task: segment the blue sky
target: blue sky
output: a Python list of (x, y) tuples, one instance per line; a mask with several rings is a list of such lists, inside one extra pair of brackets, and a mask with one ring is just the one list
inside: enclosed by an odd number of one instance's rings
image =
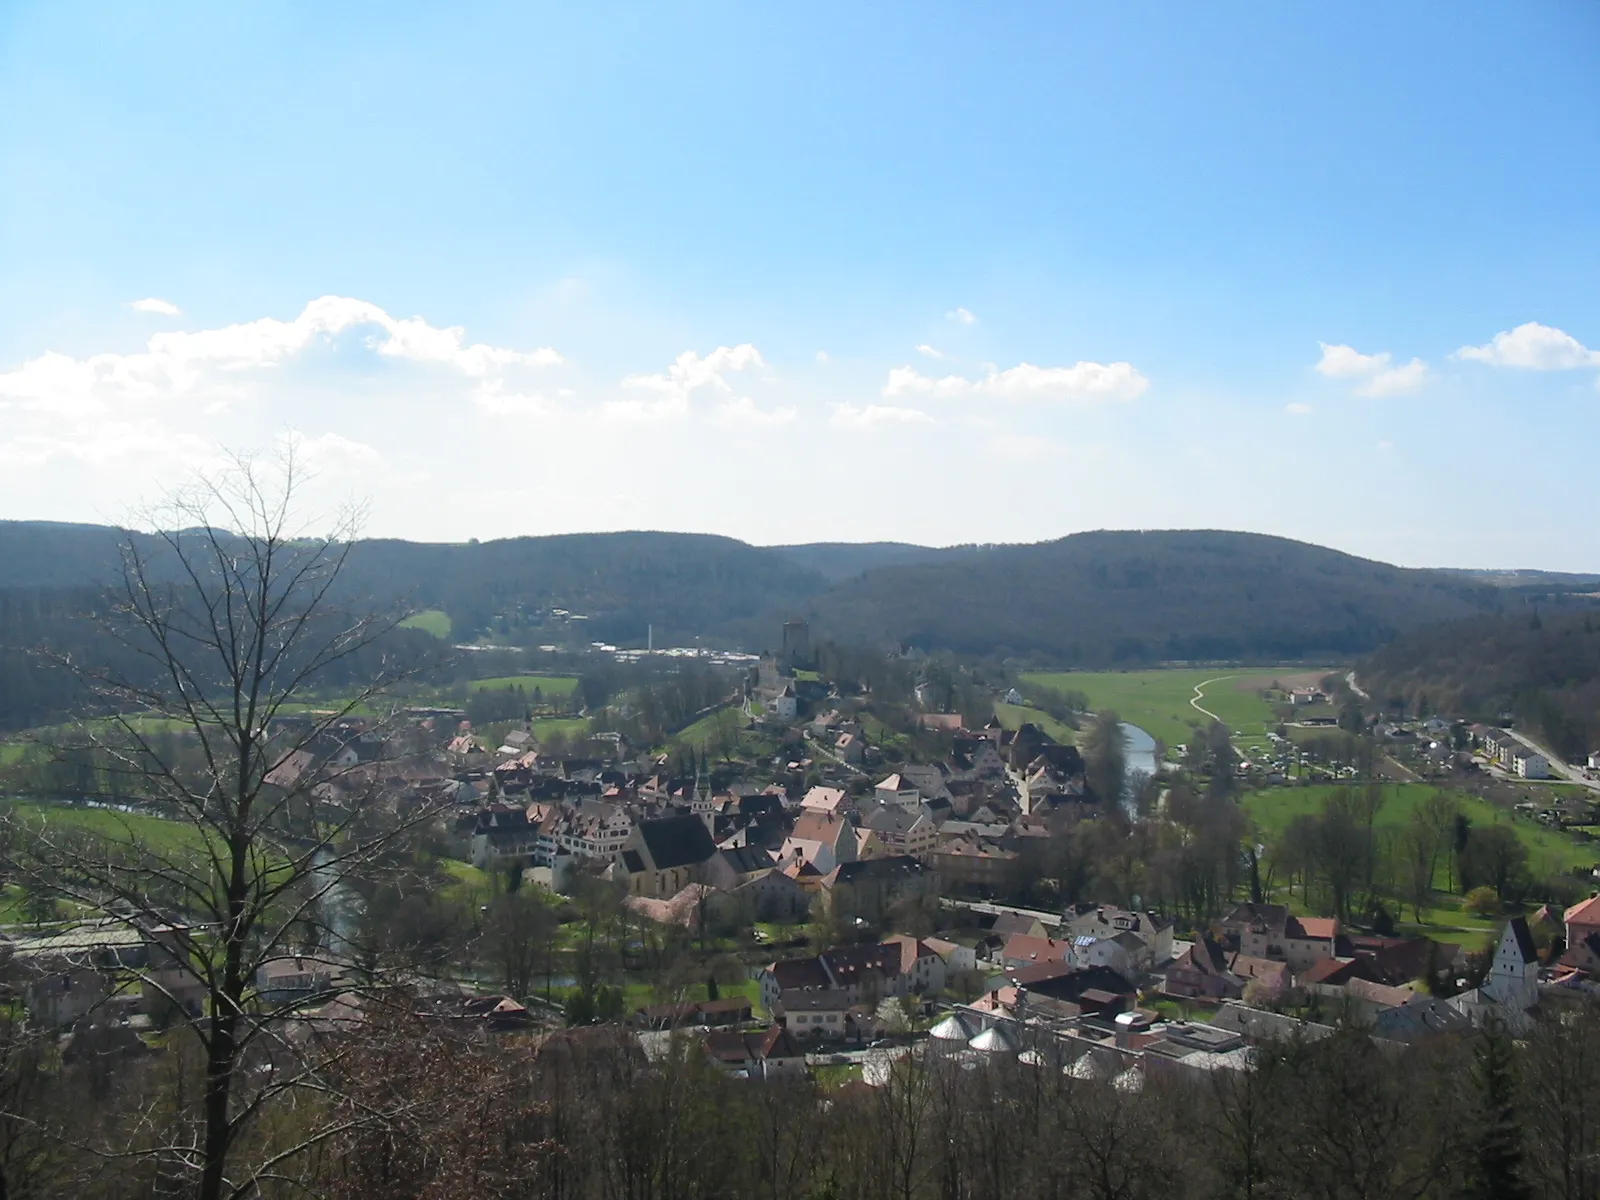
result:
[(444, 540), (626, 526), (714, 531), (758, 541), (893, 538), (934, 543), (1039, 539), (1099, 527), (1227, 527), (1282, 533), (1401, 563), (1600, 569), (1592, 484), (1600, 373), (1600, 9), (1593, 5), (718, 6), (256, 5), (248, 10), (10, 2), (0, 16), (0, 516), (112, 521), (219, 452), (296, 440), (317, 474), (308, 503), (365, 498), (372, 533)]

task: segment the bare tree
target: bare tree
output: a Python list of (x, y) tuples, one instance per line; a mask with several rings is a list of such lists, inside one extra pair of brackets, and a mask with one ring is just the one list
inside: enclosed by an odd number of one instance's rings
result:
[[(26, 822), (12, 833), (29, 879), (96, 915), (100, 929), (120, 930), (149, 960), (132, 977), (195, 1039), (201, 1064), (194, 1102), (165, 1097), (165, 1109), (152, 1108), (152, 1124), (135, 1140), (99, 1148), (105, 1154), (158, 1156), (162, 1172), (203, 1200), (221, 1200), (285, 1176), (299, 1156), (343, 1127), (331, 1118), (308, 1120), (307, 1113), (339, 1111), (327, 1101), (328, 1057), (304, 1034), (304, 1012), (328, 997), (320, 988), (262, 986), (267, 969), (299, 951), (306, 973), (320, 980), (345, 970), (339, 905), (349, 897), (347, 880), (377, 866), (394, 840), (432, 817), (426, 805), (402, 807), (384, 801), (380, 773), (362, 760), (382, 741), (376, 716), (379, 697), (408, 672), (385, 639), (404, 614), (352, 613), (340, 583), (356, 531), (356, 513), (316, 535), (299, 525), (294, 502), (303, 479), (290, 451), (269, 467), (241, 459), (175, 493), (146, 519), (154, 533), (124, 537), (121, 578), (97, 619), (109, 650), (101, 662), (60, 660), (89, 689), (92, 716), (78, 727), (120, 792), (170, 820), (158, 827), (147, 817), (88, 840), (53, 822)], [(269, 1116), (294, 1106), (293, 1120), (272, 1121)], [(155, 1113), (178, 1110), (157, 1128)]]

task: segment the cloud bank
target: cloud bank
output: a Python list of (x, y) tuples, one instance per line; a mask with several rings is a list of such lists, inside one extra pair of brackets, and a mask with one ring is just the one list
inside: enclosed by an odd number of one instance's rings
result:
[(1560, 329), (1535, 322), (1527, 322), (1510, 330), (1497, 333), (1488, 344), (1461, 347), (1454, 356), (1458, 359), (1485, 363), (1490, 365), (1544, 371), (1600, 367), (1600, 351), (1589, 349), (1573, 336)]
[(1354, 390), (1356, 395), (1368, 397), (1383, 397), (1410, 393), (1418, 389), (1428, 377), (1428, 366), (1421, 358), (1415, 358), (1399, 366), (1391, 366), (1391, 353), (1364, 354), (1347, 345), (1319, 343), (1322, 354), (1314, 369), (1325, 377), (1335, 379), (1352, 379), (1360, 381)]
[(1148, 390), (1149, 380), (1130, 363), (1079, 362), (1071, 366), (1047, 368), (1024, 362), (1006, 370), (992, 370), (985, 377), (975, 380), (953, 374), (940, 377), (928, 377), (909, 365), (892, 369), (882, 390), (883, 397), (919, 395), (953, 399), (988, 397), (1017, 402), (1041, 402), (1087, 406), (1104, 402), (1131, 401)]

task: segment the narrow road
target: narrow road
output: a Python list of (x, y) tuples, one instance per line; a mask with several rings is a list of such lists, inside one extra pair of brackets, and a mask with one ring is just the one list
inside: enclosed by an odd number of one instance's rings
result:
[[(1514, 730), (1515, 736), (1538, 753), (1546, 758), (1552, 773), (1565, 781), (1581, 785), (1591, 790), (1600, 791), (1600, 782), (1590, 778), (1583, 769), (1568, 764), (1564, 759), (1547, 748), (1535, 742), (1520, 730)], [(1516, 776), (1507, 771), (1506, 777), (1513, 782), (1523, 782)]]
[(1190, 699), (1190, 705), (1197, 711), (1214, 721), (1221, 722), (1221, 718), (1201, 705), (1200, 702), (1204, 697), (1203, 689), (1211, 684), (1234, 678), (1234, 674), (1205, 680), (1194, 688), (1195, 695)]

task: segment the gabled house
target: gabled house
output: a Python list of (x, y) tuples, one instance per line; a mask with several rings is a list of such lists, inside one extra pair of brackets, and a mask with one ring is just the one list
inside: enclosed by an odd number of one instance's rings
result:
[(800, 802), (801, 810), (822, 812), (835, 816), (849, 816), (853, 811), (855, 806), (848, 794), (842, 789), (818, 785), (810, 788)]
[(1227, 949), (1207, 933), (1202, 933), (1193, 943), (1168, 965), (1165, 976), (1164, 991), (1170, 996), (1218, 1001), (1229, 999), (1240, 999), (1246, 983), (1229, 968)]
[(1519, 916), (1511, 919), (1503, 929), (1487, 976), (1482, 985), (1450, 999), (1449, 1004), (1478, 1025), (1497, 1019), (1515, 1032), (1527, 1026), (1527, 1013), (1538, 1001), (1539, 958), (1525, 919)]
[(1007, 940), (1001, 954), (1001, 962), (1005, 968), (1016, 968), (1049, 962), (1072, 963), (1073, 943), (1024, 934), (1015, 934)]
[(1281, 905), (1247, 903), (1237, 906), (1221, 923), (1222, 931), (1241, 953), (1254, 957), (1285, 961), (1297, 975), (1319, 960), (1336, 955), (1340, 924), (1333, 918), (1296, 917)]
[(938, 829), (920, 804), (914, 811), (887, 805), (877, 809), (865, 820), (865, 828), (876, 834), (884, 853), (891, 855), (908, 855), (920, 857), (933, 849), (939, 838)]
[(630, 895), (656, 899), (671, 899), (691, 883), (699, 881), (710, 863), (719, 853), (704, 823), (692, 814), (641, 821), (636, 825), (613, 868), (613, 877), (625, 880)]
[(879, 805), (912, 810), (920, 809), (923, 795), (917, 785), (899, 773), (889, 775), (874, 786), (874, 798)]
[(1079, 908), (1070, 914), (1066, 923), (1067, 932), (1076, 937), (1115, 938), (1124, 933), (1133, 933), (1143, 944), (1143, 950), (1126, 942), (1134, 968), (1149, 971), (1172, 959), (1172, 921), (1147, 911), (1126, 910), (1110, 905)]
[(841, 863), (852, 862), (857, 858), (859, 847), (855, 828), (849, 817), (840, 813), (813, 808), (802, 810), (789, 837), (785, 839), (779, 854), (780, 866), (796, 860), (810, 865), (825, 876)]
[(1593, 934), (1600, 934), (1600, 896), (1593, 896), (1566, 909), (1564, 915), (1566, 941), (1568, 946), (1575, 946)]
[(725, 1070), (752, 1079), (765, 1079), (804, 1074), (806, 1067), (804, 1052), (781, 1024), (775, 1024), (764, 1031), (712, 1030), (705, 1037), (704, 1050), (713, 1063)]
[(496, 803), (479, 810), (471, 837), (472, 865), (482, 870), (493, 870), (502, 863), (515, 862), (530, 866), (539, 840), (539, 829), (529, 823), (527, 808)]

